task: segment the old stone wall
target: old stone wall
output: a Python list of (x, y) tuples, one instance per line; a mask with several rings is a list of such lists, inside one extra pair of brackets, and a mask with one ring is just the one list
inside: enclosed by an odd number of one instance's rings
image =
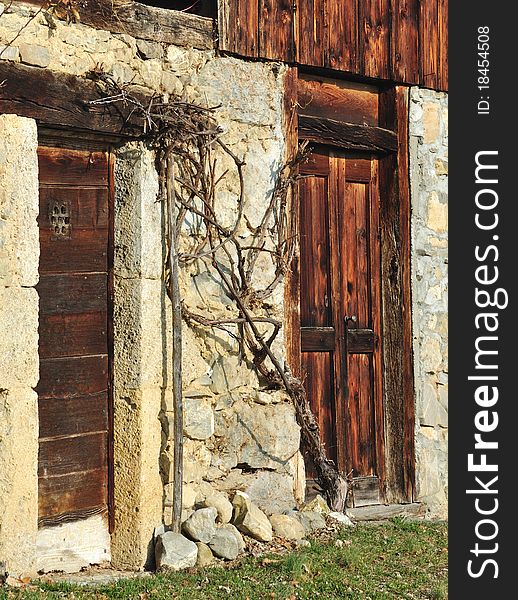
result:
[[(116, 566), (135, 569), (151, 562), (153, 527), (171, 520), (172, 484), (171, 306), (163, 288), (163, 208), (158, 198), (158, 179), (153, 152), (133, 142), (116, 150), (115, 189), (114, 342), (114, 430), (115, 528), (112, 538), (112, 559)], [(215, 106), (223, 140), (237, 157), (244, 160), (244, 218), (237, 234), (245, 246), (261, 220), (286, 153), (283, 114), (285, 66), (220, 57), (212, 51), (162, 44), (36, 15), (36, 9), (17, 5), (4, 12), (0, 3), (0, 52), (8, 44), (0, 59), (82, 76), (94, 69), (109, 73), (122, 84), (131, 83), (145, 91), (177, 96), (207, 106)], [(287, 511), (303, 498), (304, 466), (299, 450), (300, 434), (291, 403), (282, 392), (268, 390), (233, 338), (221, 330), (183, 324), (183, 372), (185, 416), (184, 518), (209, 496), (220, 499), (237, 489), (248, 492), (255, 503), (267, 513)], [(12, 548), (13, 564), (22, 565), (32, 560), (27, 549), (36, 535), (37, 499), (37, 398), (33, 389), (37, 381), (37, 269), (38, 265), (36, 128), (34, 122), (2, 115), (0, 149), (9, 160), (0, 160), (0, 179), (9, 183), (0, 188), (0, 226), (5, 247), (0, 249), (1, 320), (27, 332), (23, 352), (14, 352), (8, 337), (0, 340), (0, 360), (7, 376), (0, 383), (0, 498), (7, 498), (13, 508), (0, 521), (0, 549)], [(418, 499), (427, 503), (433, 516), (445, 515), (446, 490), (447, 380), (446, 353), (446, 204), (447, 144), (446, 95), (412, 89), (410, 118), (412, 185), (414, 351), (417, 403), (416, 427)], [(183, 266), (179, 279), (186, 308), (209, 317), (235, 316), (235, 308), (207, 259)], [(234, 220), (240, 178), (227, 155), (217, 155), (216, 177), (229, 170), (217, 188), (217, 212), (225, 225)], [(279, 285), (261, 312), (283, 321), (283, 288)], [(271, 279), (275, 264), (264, 254), (253, 282), (259, 288)], [(182, 227), (181, 249), (190, 248), (200, 223), (189, 216)], [(16, 454), (9, 439), (25, 440), (26, 454)], [(14, 472), (26, 473), (23, 485), (13, 485)], [(282, 332), (273, 349), (283, 357)], [(16, 163), (21, 148), (25, 153), (25, 162)], [(14, 394), (18, 411), (12, 410)]]
[(412, 276), (414, 364), (416, 399), (416, 420), (417, 500), (426, 503), (430, 517), (443, 518), (447, 513), (448, 478), (447, 457), (448, 413), (447, 320), (448, 209), (447, 199), (448, 147), (447, 94), (412, 87), (410, 106), (410, 152), (412, 219)]
[(32, 569), (35, 556), (38, 512), (37, 479), (38, 439), (38, 409), (35, 389), (39, 376), (38, 347), (38, 295), (35, 289), (38, 279), (39, 242), (37, 221), (38, 209), (38, 165), (36, 151), (36, 124), (32, 120), (11, 115), (0, 115), (0, 401), (0, 561), (4, 562), (4, 568), (14, 574), (27, 572)]
[[(150, 562), (153, 527), (171, 519), (172, 487), (172, 424), (170, 303), (163, 290), (163, 208), (157, 200), (158, 182), (153, 153), (142, 146), (129, 144), (116, 151), (114, 305), (114, 400), (115, 528), (112, 538), (112, 561), (119, 567), (138, 567)], [(157, 43), (55, 20), (50, 24), (42, 13), (30, 21), (36, 10), (15, 6), (0, 17), (0, 49), (16, 37), (0, 58), (82, 77), (95, 68), (110, 74), (122, 84), (131, 83), (148, 92), (177, 95), (205, 106), (217, 106), (216, 115), (224, 141), (235, 155), (244, 161), (244, 215), (238, 236), (246, 243), (261, 220), (286, 152), (283, 128), (283, 96), (285, 68), (277, 64), (252, 63), (218, 56), (213, 52)], [(257, 504), (269, 513), (293, 508), (303, 495), (304, 471), (299, 448), (300, 435), (292, 405), (283, 393), (267, 391), (248, 360), (243, 360), (233, 336), (204, 327), (183, 326), (183, 359), (185, 407), (184, 518), (209, 495), (223, 496), (233, 489), (246, 490)], [(181, 271), (182, 298), (189, 310), (209, 316), (235, 315), (235, 310), (208, 261), (193, 261)], [(225, 225), (234, 219), (240, 179), (228, 155), (218, 154), (216, 176), (229, 169), (218, 188), (216, 199), (219, 217)], [(262, 287), (274, 273), (274, 264), (266, 255), (261, 257), (253, 284)], [(264, 309), (271, 318), (283, 319), (283, 289), (279, 286)], [(196, 219), (187, 219), (182, 232), (182, 247), (187, 249), (196, 232)], [(282, 333), (274, 348), (281, 357), (283, 352)]]

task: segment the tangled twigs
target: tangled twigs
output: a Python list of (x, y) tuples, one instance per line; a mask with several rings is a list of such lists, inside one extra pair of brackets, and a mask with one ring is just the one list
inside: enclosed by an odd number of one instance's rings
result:
[[(307, 156), (304, 144), (295, 156), (280, 169), (274, 188), (261, 207), (257, 207), (254, 227), (245, 213), (245, 164), (220, 138), (222, 131), (214, 117), (214, 108), (203, 108), (175, 98), (165, 102), (157, 95), (145, 99), (136, 97), (128, 88), (120, 86), (105, 74), (95, 73), (95, 77), (103, 87), (106, 95), (95, 103), (115, 103), (125, 108), (127, 115), (140, 120), (143, 132), (140, 138), (156, 151), (160, 172), (161, 194), (166, 203), (168, 219), (167, 238), (168, 254), (165, 270), (166, 287), (173, 305), (173, 364), (175, 399), (175, 434), (173, 522), (175, 527), (181, 505), (181, 456), (180, 439), (182, 435), (181, 376), (181, 316), (189, 324), (221, 330), (237, 343), (241, 357), (251, 359), (256, 369), (270, 388), (284, 388), (293, 402), (301, 432), (303, 445), (314, 463), (319, 481), (333, 509), (344, 510), (348, 484), (327, 457), (320, 439), (318, 424), (311, 410), (303, 384), (282, 363), (272, 348), (283, 325), (272, 316), (272, 296), (288, 271), (296, 249), (295, 236), (291, 236), (293, 215), (289, 209), (289, 195), (298, 177), (298, 165)], [(233, 311), (222, 314), (201, 314), (180, 303), (180, 292), (178, 282), (178, 264), (188, 265), (195, 262), (211, 268), (227, 297), (232, 301)], [(220, 195), (221, 183), (229, 176), (234, 176), (234, 187)], [(227, 203), (234, 201), (234, 210), (229, 214), (220, 203), (223, 196)]]

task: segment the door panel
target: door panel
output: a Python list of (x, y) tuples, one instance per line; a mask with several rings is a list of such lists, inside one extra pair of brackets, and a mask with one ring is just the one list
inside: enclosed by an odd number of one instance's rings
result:
[(39, 336), (40, 380), (37, 388), (39, 407), (39, 521), (40, 527), (81, 519), (99, 513), (107, 515), (108, 499), (108, 478), (110, 392), (108, 342), (108, 285), (110, 166), (108, 153), (58, 148), (40, 147), (38, 151), (40, 179), (40, 211), (38, 220), (40, 231), (40, 281), (37, 288), (40, 298)]
[[(302, 371), (310, 403), (317, 417), (328, 456), (345, 476), (350, 473), (358, 484), (353, 491), (353, 502), (357, 505), (379, 501), (380, 480), (383, 472), (382, 456), (383, 436), (380, 355), (379, 246), (378, 216), (379, 206), (375, 159), (318, 147), (313, 150), (310, 160), (301, 168), (303, 177), (299, 184), (300, 212), (301, 286), (300, 290)], [(308, 478), (314, 477), (313, 467), (308, 464)]]

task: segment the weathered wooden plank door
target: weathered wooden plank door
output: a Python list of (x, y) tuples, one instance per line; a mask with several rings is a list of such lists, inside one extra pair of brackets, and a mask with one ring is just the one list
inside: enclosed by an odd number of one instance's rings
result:
[[(380, 488), (383, 476), (383, 408), (382, 401), (379, 215), (379, 199), (377, 173), (377, 160), (320, 147), (312, 152), (310, 159), (301, 169), (304, 176), (299, 183), (300, 207), (300, 282), (301, 364), (307, 392), (313, 409), (317, 416), (322, 436), (328, 455), (345, 475), (352, 473), (354, 479), (353, 500), (355, 506), (380, 502)], [(313, 474), (312, 465), (307, 465), (309, 479)]]
[(40, 197), (39, 227), (40, 233), (40, 281), (38, 285), (40, 300), (39, 336), (40, 378), (37, 390), (39, 401), (39, 527), (78, 520), (101, 513), (108, 528), (109, 437), (110, 389), (108, 339), (110, 195), (110, 159), (108, 153), (49, 147), (39, 147)]

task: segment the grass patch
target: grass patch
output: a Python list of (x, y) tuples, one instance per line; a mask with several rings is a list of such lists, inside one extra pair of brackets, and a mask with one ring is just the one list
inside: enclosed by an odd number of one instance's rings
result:
[(355, 529), (342, 529), (334, 540), (326, 542), (311, 540), (311, 546), (285, 555), (268, 555), (257, 558), (245, 558), (233, 567), (216, 567), (188, 572), (155, 575), (147, 578), (123, 580), (111, 585), (88, 588), (63, 584), (43, 584), (24, 589), (0, 589), (0, 598), (38, 600), (65, 598), (77, 599), (194, 600), (213, 600), (230, 598), (234, 600), (292, 600), (393, 599), (420, 599), (439, 600), (447, 598), (447, 526), (443, 523), (410, 522), (400, 518), (381, 525), (360, 524)]

